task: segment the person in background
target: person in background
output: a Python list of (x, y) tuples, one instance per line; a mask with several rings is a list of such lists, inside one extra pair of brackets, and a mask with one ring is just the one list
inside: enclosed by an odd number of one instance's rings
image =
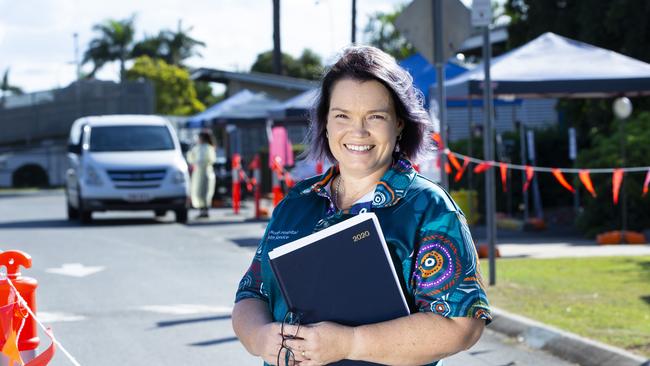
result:
[(198, 143), (188, 152), (187, 159), (188, 163), (192, 165), (191, 186), (191, 198), (193, 207), (198, 208), (200, 212), (197, 218), (205, 218), (209, 217), (209, 208), (211, 205), (215, 187), (215, 176), (213, 166), (216, 161), (216, 145), (214, 137), (210, 131), (201, 131), (198, 136)]
[[(329, 159), (334, 165), (323, 174), (298, 183), (276, 207), (250, 267), (240, 282), (232, 315), (233, 328), (244, 347), (252, 354), (260, 357), (268, 364), (311, 366), (328, 364), (344, 359), (365, 361), (388, 365), (440, 365), (439, 360), (469, 348), (478, 341), (487, 322), (491, 321), (490, 308), (481, 279), (478, 258), (464, 215), (445, 190), (417, 173), (411, 163), (418, 157), (433, 152), (430, 119), (422, 104), (422, 96), (414, 90), (412, 77), (390, 56), (377, 48), (366, 46), (351, 46), (325, 73), (311, 119), (309, 151), (312, 159)], [(326, 321), (315, 324), (300, 324), (292, 315), (296, 309), (289, 309), (270, 268), (268, 252), (277, 247), (363, 212), (372, 212), (377, 215), (410, 309), (410, 315), (374, 324), (351, 326)], [(374, 299), (370, 297), (364, 306), (372, 307)]]

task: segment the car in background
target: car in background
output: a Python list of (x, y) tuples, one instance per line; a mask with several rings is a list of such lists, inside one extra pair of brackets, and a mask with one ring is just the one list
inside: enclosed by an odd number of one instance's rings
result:
[(170, 123), (162, 117), (147, 115), (107, 115), (84, 117), (76, 120), (71, 127), (68, 144), (68, 166), (65, 185), (67, 212), (69, 220), (79, 219), (83, 224), (92, 221), (92, 212), (120, 210), (152, 210), (157, 217), (166, 215), (167, 211), (173, 211), (177, 222), (183, 223), (187, 221), (189, 203), (189, 182), (188, 167), (175, 132)]

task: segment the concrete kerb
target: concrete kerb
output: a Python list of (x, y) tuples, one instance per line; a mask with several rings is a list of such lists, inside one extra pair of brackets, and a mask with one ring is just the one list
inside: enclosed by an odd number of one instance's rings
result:
[(518, 315), (512, 314), (500, 309), (493, 308), (493, 321), (488, 327), (493, 330), (515, 338), (533, 348), (544, 350), (562, 359), (584, 366), (600, 366), (604, 365), (627, 366), (650, 366), (650, 360), (631, 353), (625, 350), (579, 336)]

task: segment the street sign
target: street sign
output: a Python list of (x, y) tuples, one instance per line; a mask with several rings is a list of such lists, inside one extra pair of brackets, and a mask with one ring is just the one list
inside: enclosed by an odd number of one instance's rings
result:
[[(433, 65), (437, 64), (434, 57), (434, 47), (433, 0), (415, 0), (409, 6), (405, 8), (400, 16), (396, 20), (395, 24), (400, 33)], [(471, 35), (470, 11), (460, 0), (442, 0), (442, 19), (444, 19), (442, 26), (442, 39), (444, 45), (442, 61), (451, 57), (462, 44)]]
[(491, 0), (473, 0), (472, 4), (471, 15), (471, 22), (472, 26), (478, 27), (485, 26), (490, 26), (492, 19), (492, 15)]

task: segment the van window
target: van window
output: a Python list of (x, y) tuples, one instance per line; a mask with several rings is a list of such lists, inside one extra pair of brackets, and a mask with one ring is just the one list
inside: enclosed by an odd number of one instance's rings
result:
[(89, 150), (96, 152), (121, 151), (142, 151), (165, 150), (174, 150), (174, 146), (172, 138), (167, 127), (163, 126), (105, 126), (93, 127), (90, 134), (90, 143)]

